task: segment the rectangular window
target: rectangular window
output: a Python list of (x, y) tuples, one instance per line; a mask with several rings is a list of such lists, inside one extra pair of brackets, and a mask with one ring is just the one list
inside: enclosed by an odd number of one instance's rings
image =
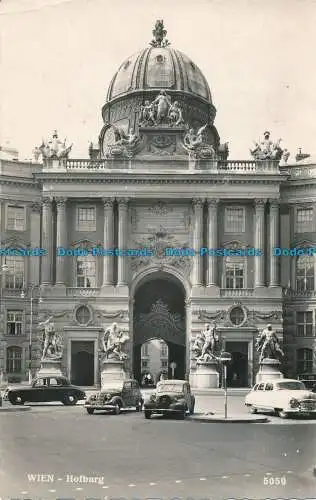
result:
[(168, 366), (168, 361), (164, 360), (162, 360), (161, 363), (161, 367), (163, 368), (167, 368)]
[(15, 336), (19, 336), (23, 334), (23, 311), (17, 310), (8, 310), (7, 313), (7, 335)]
[(19, 347), (8, 347), (7, 350), (6, 369), (7, 373), (13, 374), (14, 373), (21, 373), (22, 369), (22, 349)]
[(88, 207), (77, 207), (76, 212), (76, 230), (79, 231), (92, 232), (96, 231), (96, 207), (90, 206)]
[(167, 345), (163, 343), (162, 345), (161, 343), (161, 349), (160, 354), (161, 352), (161, 357), (168, 357), (168, 347)]
[(24, 257), (20, 257), (6, 257), (6, 264), (8, 268), (5, 274), (5, 288), (14, 289), (22, 289), (24, 282)]
[(8, 205), (7, 208), (7, 230), (21, 231), (25, 231), (25, 207), (21, 206)]
[(245, 233), (245, 209), (242, 207), (225, 207), (225, 233)]
[(225, 288), (234, 289), (240, 289), (244, 288), (244, 267), (243, 263), (235, 263), (227, 262), (226, 264), (225, 275)]
[(76, 286), (82, 288), (96, 288), (96, 260), (93, 258), (87, 258), (87, 259), (79, 257), (77, 260), (77, 267)]
[(299, 233), (309, 232), (313, 232), (313, 207), (310, 207), (306, 208), (297, 208), (296, 217), (296, 232)]
[(147, 343), (143, 345), (142, 346), (142, 356), (148, 356), (148, 345)]
[(148, 366), (148, 361), (147, 360), (143, 360), (142, 363), (142, 368), (147, 368)]
[(302, 312), (301, 311), (296, 313), (297, 335), (298, 336), (313, 336), (313, 313), (312, 311)]

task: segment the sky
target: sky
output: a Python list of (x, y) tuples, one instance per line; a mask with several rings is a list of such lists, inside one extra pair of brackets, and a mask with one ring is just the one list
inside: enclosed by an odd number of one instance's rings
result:
[(315, 153), (316, 123), (316, 0), (119, 0), (1, 0), (0, 6), (1, 53), (0, 102), (1, 108), (0, 144), (18, 148), (20, 160), (30, 158), (34, 147), (51, 136), (53, 130), (57, 129), (61, 138), (73, 143), (72, 158), (87, 158), (89, 141), (96, 142), (103, 123), (101, 113), (110, 80), (123, 61), (132, 54), (148, 46), (156, 19), (163, 19), (172, 46), (187, 54), (201, 69), (209, 83), (217, 113), (215, 121), (222, 142), (229, 142), (230, 158), (236, 160), (249, 159), (249, 149), (265, 130), (270, 130), (272, 139), (282, 138), (282, 145), (295, 155), (300, 146), (306, 153)]

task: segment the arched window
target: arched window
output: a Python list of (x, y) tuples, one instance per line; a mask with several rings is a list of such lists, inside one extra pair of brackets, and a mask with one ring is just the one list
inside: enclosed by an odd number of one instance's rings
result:
[(304, 348), (302, 348), (297, 350), (297, 374), (309, 373), (313, 372), (313, 353), (312, 349)]
[(77, 258), (76, 277), (76, 286), (83, 288), (96, 288), (96, 258), (90, 255)]
[(314, 285), (315, 281), (314, 276), (315, 269), (314, 262), (314, 256), (301, 256), (297, 258), (296, 265), (296, 290), (301, 292), (304, 291), (314, 291)]
[(91, 318), (91, 314), (89, 308), (86, 306), (81, 306), (77, 309), (76, 314), (76, 318), (77, 322), (81, 325), (87, 325), (89, 322)]
[(25, 258), (21, 256), (9, 256), (5, 258), (5, 263), (8, 267), (8, 268), (5, 274), (5, 287), (12, 289), (22, 289), (25, 279), (24, 280), (25, 270)]
[(238, 289), (245, 288), (245, 261), (243, 257), (234, 256), (232, 257), (226, 257), (224, 261), (224, 288), (233, 289)]
[(7, 373), (13, 374), (14, 373), (21, 373), (22, 371), (22, 348), (17, 346), (11, 346), (7, 348), (6, 355), (6, 369)]

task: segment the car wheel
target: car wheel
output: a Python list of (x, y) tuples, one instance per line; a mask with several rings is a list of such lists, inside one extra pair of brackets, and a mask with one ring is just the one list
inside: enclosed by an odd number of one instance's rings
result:
[(86, 408), (88, 414), (91, 415), (94, 413), (94, 409), (92, 408)]
[(76, 405), (77, 401), (77, 397), (76, 396), (72, 394), (69, 394), (65, 396), (63, 400), (63, 404), (67, 406), (71, 406)]
[(17, 396), (15, 395), (11, 395), (11, 393), (8, 397), (9, 401), (12, 405), (16, 405), (18, 404), (17, 400)]
[(194, 403), (193, 406), (192, 406), (190, 411), (190, 415), (193, 415), (194, 413), (195, 407)]
[(287, 419), (289, 415), (288, 414), (288, 413), (283, 410), (278, 410), (278, 416), (283, 419)]
[(119, 415), (121, 413), (121, 409), (122, 405), (120, 401), (117, 401), (115, 405), (114, 413), (115, 415)]
[(186, 416), (186, 408), (183, 408), (179, 414), (179, 418), (182, 420), (184, 420)]
[(145, 410), (144, 413), (145, 419), (150, 419), (152, 414), (150, 410)]

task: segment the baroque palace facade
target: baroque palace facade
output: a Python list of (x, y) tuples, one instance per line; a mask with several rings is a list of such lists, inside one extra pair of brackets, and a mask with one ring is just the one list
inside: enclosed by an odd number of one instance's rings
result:
[[(50, 141), (36, 149), (36, 162), (24, 162), (2, 155), (0, 175), (1, 257), (1, 301), (0, 368), (12, 381), (25, 380), (30, 367), (33, 375), (40, 366), (42, 335), (36, 325), (51, 316), (64, 341), (63, 371), (73, 382), (83, 386), (99, 384), (99, 350), (104, 327), (114, 322), (130, 332), (128, 371), (139, 379), (141, 371), (141, 346), (151, 338), (165, 339), (169, 349), (169, 363), (176, 362), (175, 376), (179, 379), (194, 373), (195, 363), (191, 357), (190, 342), (209, 323), (214, 324), (226, 351), (233, 353), (228, 380), (240, 386), (252, 386), (259, 366), (255, 344), (258, 333), (267, 323), (271, 323), (284, 347), (285, 357), (283, 372), (290, 376), (315, 371), (315, 256), (276, 256), (271, 249), (316, 246), (316, 166), (308, 156), (300, 154), (292, 166), (273, 153), (275, 147), (268, 136), (253, 152), (252, 161), (229, 160), (227, 143), (222, 144), (214, 123), (216, 111), (206, 79), (193, 61), (167, 43), (162, 21), (158, 21), (153, 32), (154, 37), (149, 47), (126, 59), (112, 79), (102, 113), (104, 123), (97, 146), (91, 144), (88, 159), (68, 159), (70, 149), (55, 133)], [(201, 249), (227, 249), (219, 256)], [(172, 256), (165, 248), (179, 249)], [(124, 249), (107, 253), (103, 249)], [(255, 254), (252, 248), (261, 250), (262, 255)]]

